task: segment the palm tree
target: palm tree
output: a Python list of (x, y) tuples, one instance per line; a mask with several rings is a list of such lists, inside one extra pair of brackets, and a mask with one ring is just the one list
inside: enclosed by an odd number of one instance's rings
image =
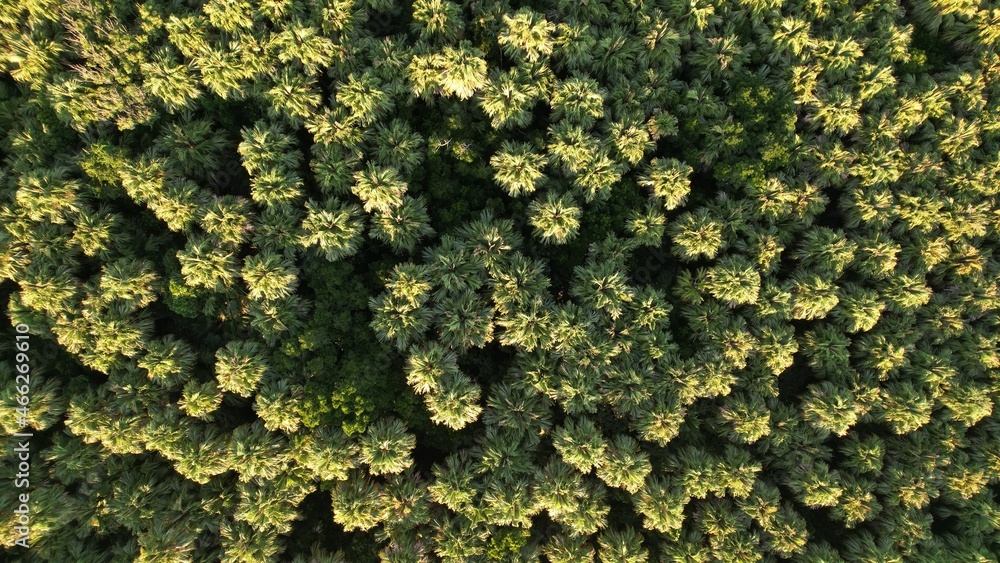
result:
[(733, 426), (727, 433), (734, 441), (752, 444), (771, 433), (771, 423), (770, 412), (764, 402), (760, 397), (738, 393), (725, 397), (723, 405), (719, 410), (720, 419)]
[[(561, 71), (586, 71), (592, 65), (594, 57), (593, 50), (597, 41), (597, 31), (584, 19), (575, 18), (556, 24), (556, 42), (553, 52), (557, 69)], [(563, 2), (560, 8), (560, 13), (568, 13), (577, 9), (577, 5)]]
[(526, 297), (527, 302), (512, 310), (504, 313), (496, 318), (496, 325), (503, 329), (499, 336), (499, 342), (504, 345), (517, 346), (528, 352), (538, 349), (546, 348), (550, 338), (551, 314), (541, 297)]
[(701, 208), (694, 212), (686, 212), (677, 217), (668, 228), (668, 232), (674, 244), (673, 252), (683, 260), (693, 261), (702, 256), (709, 258), (714, 258), (723, 245), (722, 226), (711, 214), (707, 209)]
[(266, 344), (273, 347), (281, 339), (290, 336), (297, 336), (305, 326), (304, 319), (310, 307), (310, 303), (295, 293), (287, 296), (271, 300), (255, 301), (251, 300), (246, 306), (245, 312), (248, 318), (250, 327), (254, 329), (263, 339)]
[(746, 259), (738, 255), (729, 255), (717, 261), (716, 265), (708, 269), (704, 279), (704, 287), (714, 297), (731, 305), (751, 304), (757, 301), (760, 288), (761, 276), (754, 266)]
[(406, 427), (400, 420), (393, 418), (380, 418), (370, 425), (361, 439), (361, 447), (359, 461), (368, 465), (371, 473), (375, 475), (379, 475), (400, 473), (412, 464), (410, 454), (416, 443), (414, 435), (406, 432)]
[(178, 172), (183, 176), (197, 178), (207, 178), (220, 167), (222, 154), (229, 144), (226, 138), (209, 119), (196, 119), (192, 113), (186, 111), (180, 114), (180, 121), (168, 124), (153, 143), (154, 151), (158, 156), (163, 157), (168, 168)]
[(636, 441), (627, 435), (617, 435), (609, 444), (604, 461), (596, 467), (597, 475), (609, 486), (622, 488), (631, 493), (637, 493), (642, 486), (643, 482), (652, 469), (651, 465), (646, 454), (640, 450)]
[(283, 550), (277, 530), (270, 529), (262, 530), (256, 529), (246, 522), (232, 521), (227, 518), (222, 521), (220, 528), (221, 543), (223, 550), (221, 561), (225, 563), (241, 563), (249, 561), (268, 561)]
[(414, 198), (407, 196), (403, 196), (402, 203), (396, 208), (390, 211), (376, 214), (372, 221), (371, 234), (374, 238), (391, 245), (395, 252), (402, 253), (412, 252), (420, 240), (434, 234), (434, 230), (430, 226), (430, 218), (427, 212), (426, 204), (422, 197)]
[(348, 479), (349, 473), (357, 465), (358, 444), (346, 435), (339, 428), (324, 426), (305, 430), (301, 430), (292, 436), (292, 445), (290, 454), (297, 464), (313, 473), (314, 477), (323, 481), (344, 481)]
[(274, 85), (263, 92), (265, 98), (269, 103), (268, 111), (269, 117), (286, 120), (292, 127), (299, 127), (316, 112), (317, 108), (322, 106), (322, 95), (319, 91), (319, 86), (315, 79), (299, 71), (286, 67), (273, 76)]
[(849, 282), (838, 289), (838, 304), (831, 312), (831, 316), (843, 330), (851, 333), (866, 332), (873, 329), (878, 322), (885, 307), (884, 301), (879, 298), (878, 292), (855, 283)]
[(532, 461), (533, 446), (539, 442), (535, 437), (521, 433), (511, 429), (488, 427), (478, 441), (478, 445), (475, 451), (479, 458), (478, 473), (486, 475), (488, 480), (497, 480), (509, 483), (519, 479), (533, 477), (536, 469)]
[(828, 326), (822, 326), (814, 330), (807, 331), (803, 334), (801, 350), (809, 360), (809, 364), (819, 375), (832, 376), (848, 373), (850, 369), (849, 352), (851, 340), (838, 330)]
[(479, 218), (465, 225), (458, 230), (457, 234), (464, 242), (464, 247), (474, 255), (485, 267), (488, 273), (494, 280), (502, 275), (502, 271), (509, 268), (520, 257), (520, 253), (515, 250), (522, 244), (522, 238), (519, 233), (515, 231), (514, 221), (507, 219), (498, 219), (489, 209), (481, 214)]
[(778, 376), (794, 363), (794, 356), (798, 350), (798, 343), (795, 337), (794, 328), (779, 321), (771, 321), (764, 324), (753, 332), (757, 340), (757, 350), (759, 359), (767, 373)]
[(545, 200), (535, 199), (528, 208), (529, 220), (535, 230), (535, 234), (545, 242), (557, 244), (563, 244), (575, 238), (580, 224), (579, 219), (583, 211), (575, 205), (575, 201), (569, 193), (558, 195), (553, 192), (549, 192)]
[(891, 311), (900, 312), (917, 309), (927, 304), (933, 295), (933, 290), (926, 283), (924, 275), (910, 275), (901, 273), (892, 276), (888, 279), (883, 294), (887, 308)]
[(463, 35), (464, 19), (461, 12), (461, 7), (450, 0), (416, 0), (413, 4), (412, 20), (410, 26), (411, 31), (425, 41), (452, 42)]
[(289, 257), (297, 252), (299, 248), (300, 226), (303, 222), (304, 210), (302, 205), (273, 205), (266, 207), (254, 217), (252, 244), (264, 254), (271, 253), (281, 254)]
[(607, 490), (600, 481), (592, 480), (586, 480), (585, 485), (587, 490), (576, 511), (562, 515), (558, 523), (567, 528), (570, 534), (576, 537), (584, 537), (592, 535), (605, 527), (610, 508), (607, 502)]
[(264, 481), (255, 481), (237, 484), (239, 499), (234, 516), (237, 521), (247, 522), (257, 530), (275, 530), (285, 535), (292, 529), (292, 521), (299, 517), (296, 507), (316, 486), (302, 471), (287, 471), (279, 479)]
[(836, 285), (815, 274), (809, 274), (802, 271), (796, 271), (792, 276), (789, 284), (789, 290), (792, 296), (792, 305), (791, 314), (793, 319), (811, 319), (824, 318), (839, 302)]
[(811, 117), (820, 127), (822, 131), (828, 134), (843, 137), (860, 124), (859, 111), (862, 102), (845, 89), (839, 86), (834, 86), (826, 92), (820, 92), (815, 104), (816, 108)]
[(792, 469), (786, 476), (786, 485), (793, 491), (800, 502), (810, 507), (832, 507), (838, 505), (838, 500), (843, 493), (843, 489), (840, 484), (840, 476), (836, 470), (831, 470), (827, 463), (819, 460), (812, 463), (804, 464)]
[(701, 79), (710, 83), (731, 79), (734, 75), (742, 70), (744, 66), (750, 59), (750, 54), (755, 50), (755, 45), (743, 43), (737, 36), (734, 23), (729, 21), (720, 32), (712, 33), (707, 37), (698, 31), (692, 35), (692, 51), (687, 59), (693, 67), (699, 70)]
[(399, 119), (394, 119), (388, 124), (376, 123), (373, 141), (375, 148), (375, 161), (379, 166), (398, 169), (403, 176), (408, 176), (420, 165), (424, 158), (424, 140), (421, 135), (413, 131), (407, 122)]
[(646, 563), (649, 559), (648, 551), (642, 547), (643, 537), (630, 526), (619, 530), (603, 530), (598, 539), (598, 553), (601, 563)]
[(466, 290), (478, 290), (485, 281), (485, 274), (480, 254), (476, 252), (463, 241), (449, 235), (442, 235), (441, 244), (436, 247), (425, 249), (422, 254), (425, 263), (430, 269), (431, 277), (440, 288), (435, 294), (435, 298), (443, 297), (456, 294)]
[[(121, 215), (112, 211), (109, 205), (101, 205), (94, 208), (83, 206), (73, 220), (74, 224), (74, 230), (71, 242), (89, 257), (95, 257), (103, 261), (110, 261), (114, 246), (122, 240), (120, 229), (123, 219)], [(9, 233), (4, 233), (4, 238), (2, 267), (0, 267), (0, 275), (14, 279), (13, 275), (4, 275), (5, 271), (10, 268), (22, 268), (27, 265), (22, 263), (21, 253), (17, 250), (15, 246), (6, 242)], [(12, 218), (9, 224), (14, 224)]]
[(582, 305), (607, 313), (613, 319), (617, 319), (633, 301), (636, 294), (635, 289), (627, 284), (625, 276), (614, 263), (607, 261), (599, 263), (589, 262), (583, 266), (577, 266), (574, 270), (573, 282), (570, 289), (571, 295), (579, 300)]
[(151, 197), (146, 203), (147, 207), (173, 231), (190, 233), (192, 223), (203, 215), (211, 200), (211, 196), (208, 191), (198, 187), (194, 182), (184, 179), (167, 177), (165, 190)]
[(248, 89), (245, 81), (253, 76), (248, 70), (246, 66), (242, 65), (238, 54), (230, 51), (222, 51), (215, 47), (207, 45), (192, 55), (192, 62), (199, 72), (202, 83), (213, 93), (223, 100), (240, 100), (245, 98)]
[(595, 554), (594, 547), (587, 542), (587, 538), (578, 536), (558, 534), (549, 538), (543, 548), (543, 553), (551, 563), (593, 563)]
[(901, 246), (883, 233), (877, 231), (873, 236), (861, 238), (855, 241), (857, 245), (857, 249), (852, 267), (861, 274), (866, 277), (878, 279), (883, 279), (890, 275), (895, 269), (897, 264), (897, 257), (901, 250)]
[(850, 428), (858, 419), (863, 412), (861, 406), (856, 403), (854, 395), (850, 390), (840, 387), (829, 381), (824, 381), (810, 386), (808, 397), (803, 402), (802, 410), (804, 419), (822, 430), (833, 433), (839, 436), (845, 436)]
[(388, 505), (382, 487), (364, 476), (362, 472), (356, 470), (350, 472), (347, 479), (336, 483), (330, 490), (334, 522), (343, 526), (345, 530), (350, 531), (356, 530), (365, 531), (372, 529), (385, 519)]
[(284, 170), (276, 167), (268, 167), (251, 176), (251, 199), (268, 207), (299, 203), (303, 195), (302, 187), (303, 183), (297, 172)]
[(678, 435), (687, 410), (681, 404), (677, 397), (671, 394), (663, 397), (655, 397), (639, 408), (639, 414), (634, 424), (642, 439), (654, 443), (665, 446)]
[(446, 514), (435, 520), (433, 528), (436, 532), (434, 539), (434, 552), (445, 561), (465, 561), (474, 560), (484, 554), (486, 541), (489, 536), (489, 530), (483, 521), (478, 518), (474, 520), (463, 516), (455, 517)]
[(941, 403), (949, 409), (951, 418), (960, 422), (970, 428), (976, 425), (980, 421), (991, 415), (993, 411), (993, 407), (989, 394), (988, 387), (980, 383), (976, 383), (969, 378), (957, 378), (948, 385), (947, 389), (940, 398)]
[(435, 342), (430, 342), (420, 346), (416, 345), (410, 347), (407, 362), (407, 382), (416, 393), (421, 395), (438, 391), (439, 383), (447, 372), (458, 372), (457, 356), (453, 351)]
[(594, 47), (594, 58), (589, 71), (595, 72), (604, 79), (609, 81), (626, 73), (631, 69), (636, 68), (636, 62), (643, 51), (643, 42), (637, 37), (618, 24), (612, 24), (608, 30), (600, 35)]
[(642, 122), (629, 120), (630, 121), (616, 121), (608, 126), (609, 134), (612, 139), (619, 157), (633, 167), (641, 162), (646, 153), (654, 149), (655, 145), (648, 130)]
[(681, 206), (685, 203), (691, 187), (689, 178), (694, 170), (688, 165), (675, 159), (655, 158), (649, 162), (648, 166), (638, 180), (639, 185), (651, 190), (653, 195), (662, 201), (666, 210), (671, 210)]
[(264, 420), (265, 428), (270, 431), (279, 430), (289, 435), (295, 432), (302, 423), (299, 408), (303, 401), (304, 394), (302, 385), (293, 384), (288, 379), (273, 377), (267, 379), (256, 394), (253, 408), (260, 420)]
[(849, 240), (842, 231), (830, 229), (826, 227), (812, 227), (803, 234), (797, 248), (792, 256), (801, 262), (802, 267), (830, 279), (836, 279), (853, 260), (857, 245)]
[(557, 83), (551, 95), (550, 102), (552, 109), (552, 119), (557, 122), (566, 121), (587, 130), (591, 129), (597, 121), (604, 116), (603, 102), (607, 94), (595, 80), (579, 75)]
[(146, 343), (145, 353), (137, 364), (140, 368), (145, 369), (148, 377), (166, 387), (171, 387), (190, 378), (192, 369), (196, 361), (196, 355), (192, 347), (186, 342), (177, 338), (172, 333)]
[(484, 112), (490, 117), (493, 128), (498, 130), (523, 128), (529, 125), (532, 119), (532, 111), (542, 92), (532, 80), (533, 76), (529, 71), (520, 67), (516, 67), (509, 71), (501, 71), (494, 69), (490, 74), (489, 79), (481, 93), (480, 104)]
[(666, 216), (659, 210), (659, 206), (649, 202), (643, 210), (637, 210), (633, 212), (626, 226), (632, 234), (636, 244), (658, 248), (662, 242), (666, 226)]
[(242, 131), (242, 140), (238, 147), (243, 162), (243, 166), (250, 175), (254, 175), (268, 168), (275, 168), (288, 171), (297, 170), (302, 157), (301, 153), (296, 149), (298, 143), (281, 122), (270, 122), (262, 120), (256, 122), (253, 127)]
[(556, 374), (551, 383), (547, 381), (542, 384), (547, 388), (552, 387), (548, 392), (549, 396), (558, 401), (568, 414), (575, 415), (592, 414), (597, 412), (602, 400), (601, 375), (599, 371), (592, 366), (581, 365), (574, 363), (564, 362), (558, 366)]
[(431, 501), (427, 486), (418, 473), (411, 469), (391, 476), (385, 488), (387, 507), (386, 527), (377, 535), (390, 538), (390, 545), (394, 544), (401, 548), (408, 548), (413, 556), (420, 556), (427, 546), (426, 542), (418, 531), (431, 519)]
[(553, 50), (552, 36), (556, 26), (546, 20), (543, 15), (528, 8), (520, 8), (511, 16), (504, 14), (502, 18), (504, 29), (497, 37), (497, 41), (507, 56), (517, 59), (521, 59), (533, 63), (548, 57)]
[(484, 54), (469, 41), (459, 41), (457, 47), (445, 46), (441, 52), (435, 56), (434, 62), (441, 72), (440, 87), (444, 95), (453, 95), (460, 99), (468, 99), (485, 84), (487, 65), (483, 58)]
[(245, 242), (251, 228), (250, 219), (251, 212), (249, 202), (244, 198), (236, 196), (222, 196), (213, 198), (205, 207), (199, 221), (204, 231), (217, 238), (224, 245), (233, 245), (237, 246)]
[[(325, 196), (343, 196), (348, 193), (353, 181), (353, 176), (361, 164), (361, 155), (356, 151), (333, 139), (334, 131), (320, 131), (316, 127), (310, 128), (308, 121), (306, 127), (313, 135), (316, 141), (313, 145), (311, 150), (310, 167), (317, 183)], [(330, 115), (330, 121), (335, 120), (336, 116)]]
[(402, 205), (403, 197), (407, 190), (407, 184), (396, 168), (381, 167), (369, 162), (366, 168), (355, 173), (353, 185), (350, 190), (362, 201), (365, 211), (369, 212), (376, 211), (384, 214), (392, 211)]
[(65, 166), (56, 166), (27, 171), (18, 178), (18, 187), (14, 196), (21, 209), (25, 211), (28, 217), (35, 221), (48, 220), (57, 224), (64, 224), (67, 218), (79, 213), (82, 203), (80, 199), (81, 185), (79, 181), (69, 177), (70, 169)]
[(455, 430), (463, 428), (477, 419), (483, 408), (478, 404), (481, 393), (480, 387), (465, 375), (460, 372), (452, 373), (446, 372), (445, 376), (441, 379), (438, 390), (425, 396), (425, 401), (433, 422), (444, 425)]
[(877, 435), (863, 436), (849, 433), (841, 442), (839, 450), (844, 459), (839, 466), (854, 474), (872, 473), (877, 474), (882, 471), (884, 456), (886, 452), (886, 445), (884, 440)]
[(539, 485), (536, 490), (534, 499), (538, 510), (545, 510), (551, 518), (558, 521), (562, 517), (577, 510), (581, 501), (587, 493), (583, 476), (571, 466), (562, 461), (557, 457), (553, 457), (541, 471)]
[(876, 499), (875, 492), (875, 482), (865, 478), (856, 478), (845, 474), (843, 478), (843, 493), (839, 499), (838, 505), (831, 511), (833, 516), (844, 523), (848, 528), (852, 528), (863, 522), (870, 520), (881, 511), (882, 506)]
[(530, 144), (504, 140), (499, 150), (489, 161), (494, 170), (494, 180), (512, 197), (517, 197), (523, 194), (530, 194), (534, 192), (544, 177), (543, 168), (546, 161), (544, 156), (533, 152)]
[(481, 348), (492, 341), (493, 329), (493, 310), (476, 294), (470, 290), (466, 290), (461, 293), (439, 301), (434, 309), (434, 313), (437, 318), (439, 341), (453, 350), (463, 351), (471, 347)]
[[(858, 338), (854, 351), (859, 360), (855, 363), (863, 372), (876, 374), (880, 380), (886, 379), (908, 364), (907, 347), (900, 337), (889, 337), (880, 333), (872, 332)], [(927, 378), (929, 383), (934, 379)]]
[(546, 276), (544, 264), (538, 260), (529, 259), (519, 252), (515, 252), (499, 261), (499, 266), (492, 268), (492, 300), (498, 312), (504, 315), (511, 315), (528, 308), (533, 307), (532, 303), (540, 299), (544, 301), (544, 293), (550, 282)]
[(749, 496), (758, 477), (763, 467), (747, 449), (727, 444), (724, 451), (718, 471), (720, 483), (719, 492), (725, 491), (726, 495), (736, 499), (743, 499)]
[(338, 83), (336, 87), (336, 102), (349, 110), (349, 114), (362, 126), (367, 126), (379, 121), (389, 113), (395, 105), (393, 99), (388, 93), (384, 84), (370, 68), (359, 76), (352, 73), (347, 78), (346, 82)]
[(216, 382), (213, 380), (204, 382), (190, 381), (185, 384), (181, 398), (178, 402), (179, 406), (187, 415), (211, 422), (214, 417), (214, 413), (222, 403), (223, 395)]
[(274, 479), (285, 470), (290, 460), (287, 441), (283, 434), (272, 432), (265, 429), (263, 421), (259, 420), (251, 424), (245, 424), (236, 428), (230, 436), (229, 449), (229, 467), (237, 471), (240, 482), (247, 482), (256, 479)]
[(268, 369), (265, 352), (262, 346), (257, 342), (245, 340), (233, 340), (216, 351), (215, 374), (221, 389), (248, 398), (256, 389), (259, 383)]
[(18, 299), (21, 305), (36, 311), (44, 312), (51, 316), (55, 317), (66, 311), (75, 309), (80, 299), (81, 285), (76, 279), (68, 266), (56, 267), (36, 259), (29, 264), (18, 281), (20, 289)]
[(244, 261), (242, 272), (242, 277), (249, 289), (249, 297), (254, 300), (273, 300), (288, 296), (294, 292), (298, 284), (298, 269), (291, 260), (273, 252), (265, 252), (247, 257)]
[(432, 286), (430, 282), (430, 272), (428, 266), (409, 263), (395, 265), (385, 286), (392, 295), (415, 307), (422, 305), (429, 299)]
[(549, 400), (532, 386), (519, 382), (502, 382), (491, 387), (483, 417), (483, 421), (485, 425), (511, 429), (523, 434), (546, 435), (551, 428), (552, 422)]
[(790, 504), (786, 502), (765, 529), (768, 534), (767, 543), (769, 547), (783, 557), (793, 556), (804, 551), (809, 539), (809, 533), (804, 519), (792, 509)]
[(884, 561), (888, 563), (903, 563), (904, 560), (892, 546), (892, 540), (887, 536), (880, 536), (878, 540), (867, 530), (862, 530), (853, 534), (844, 540), (841, 551), (845, 559), (850, 561), (871, 560)]
[(489, 480), (483, 492), (481, 509), (483, 517), (488, 524), (496, 526), (511, 526), (521, 528), (529, 528), (531, 524), (531, 518), (537, 514), (538, 510), (533, 496), (534, 488), (530, 478), (526, 477), (516, 477), (509, 480), (499, 478)]
[(600, 149), (593, 156), (592, 160), (583, 167), (572, 180), (574, 187), (581, 191), (586, 202), (597, 200), (603, 201), (609, 198), (613, 187), (621, 180), (624, 167), (610, 157), (609, 152), (605, 149)]
[(455, 47), (447, 46), (437, 52), (414, 55), (407, 69), (414, 93), (418, 96), (429, 99), (432, 93), (438, 93), (445, 96), (454, 96), (461, 100), (470, 99), (477, 90), (485, 86), (487, 78), (487, 64), (483, 58), (484, 54), (469, 41), (461, 40)]
[(668, 535), (680, 530), (684, 520), (683, 510), (690, 499), (682, 487), (667, 478), (656, 476), (650, 476), (638, 496), (636, 508), (643, 518), (643, 527), (650, 530), (654, 530)]
[(169, 112), (176, 112), (187, 108), (201, 96), (202, 92), (199, 86), (197, 76), (193, 73), (194, 67), (191, 61), (186, 64), (178, 60), (174, 54), (168, 49), (161, 49), (146, 61), (142, 62), (143, 88), (162, 103)]
[(404, 350), (413, 343), (421, 340), (425, 332), (430, 328), (434, 313), (428, 308), (411, 303), (407, 298), (384, 293), (377, 297), (373, 297), (368, 304), (373, 313), (373, 318), (371, 326), (375, 331), (378, 339), (383, 342), (393, 342), (399, 350)]
[(343, 203), (335, 198), (329, 198), (323, 205), (311, 200), (306, 203), (307, 216), (302, 224), (302, 233), (298, 241), (305, 247), (315, 247), (328, 261), (335, 261), (355, 254), (359, 249), (363, 232), (364, 220), (361, 210), (357, 205)]
[(882, 389), (880, 394), (879, 409), (882, 420), (889, 424), (896, 434), (906, 434), (930, 422), (934, 401), (928, 396), (927, 392), (908, 381), (895, 381), (889, 383)]
[(564, 173), (568, 175), (573, 175), (581, 172), (597, 160), (597, 155), (600, 148), (600, 142), (579, 125), (564, 120), (553, 124), (549, 126), (547, 152), (552, 163), (560, 165)]
[[(293, 20), (285, 26), (283, 30), (272, 37), (271, 44), (277, 51), (277, 59), (284, 63), (295, 61), (301, 64), (306, 75), (313, 76), (321, 69), (329, 67), (333, 63), (337, 48), (333, 41), (327, 37), (318, 29), (301, 22)], [(275, 21), (287, 16), (288, 6), (274, 3), (266, 7), (262, 6), (260, 11), (271, 11), (269, 18)]]
[(933, 533), (931, 528), (934, 518), (929, 512), (912, 508), (896, 507), (886, 507), (879, 514), (877, 519), (879, 527), (887, 530), (893, 546), (903, 557), (913, 557), (922, 546), (933, 538)]
[(590, 473), (594, 467), (604, 464), (606, 460), (605, 453), (608, 446), (600, 431), (589, 418), (584, 416), (576, 418), (567, 418), (563, 425), (557, 428), (553, 435), (553, 445), (564, 461), (584, 474)]
[(443, 505), (452, 511), (462, 514), (467, 513), (478, 493), (479, 486), (468, 451), (464, 450), (456, 454), (449, 455), (442, 464), (435, 465), (433, 472), (434, 480), (428, 487), (428, 491), (434, 502)]

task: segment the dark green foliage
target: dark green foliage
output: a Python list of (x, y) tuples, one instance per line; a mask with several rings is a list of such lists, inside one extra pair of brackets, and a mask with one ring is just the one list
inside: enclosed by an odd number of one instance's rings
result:
[[(31, 432), (31, 549), (16, 545), (20, 486), (0, 484), (3, 561), (581, 562), (710, 561), (995, 561), (1000, 549), (996, 497), (1000, 473), (1000, 261), (1000, 12), (988, 2), (932, 0), (676, 2), (387, 0), (146, 2), (13, 0), (0, 6), (0, 249), (0, 419), (10, 450)], [(15, 476), (20, 459), (9, 455), (0, 469)]]
[(493, 534), (487, 543), (486, 554), (487, 559), (491, 561), (506, 562), (523, 561), (524, 555), (522, 551), (529, 539), (530, 534), (529, 530), (514, 528), (502, 528)]
[(304, 358), (303, 373), (307, 380), (305, 387), (305, 404), (302, 408), (304, 422), (309, 428), (334, 424), (340, 426), (349, 434), (357, 434), (364, 431), (373, 418), (392, 412), (396, 401), (405, 402), (400, 392), (410, 393), (401, 386), (401, 381), (390, 377), (392, 366), (388, 348), (378, 343), (368, 327), (371, 317), (367, 307), (366, 289), (356, 270), (344, 262), (307, 264), (306, 273), (313, 296), (314, 307), (312, 316), (299, 340), (297, 357)]

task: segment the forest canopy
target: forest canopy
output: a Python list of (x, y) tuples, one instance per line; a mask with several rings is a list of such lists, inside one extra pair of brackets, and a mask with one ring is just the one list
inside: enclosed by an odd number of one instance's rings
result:
[[(997, 562), (1000, 541), (1000, 7), (987, 0), (199, 0), (11, 0), (0, 5), (0, 419), (7, 440), (0, 468), (0, 546), (5, 562), (447, 562)], [(23, 433), (30, 433), (30, 489), (15, 481)], [(19, 495), (30, 492), (30, 548), (19, 543)]]

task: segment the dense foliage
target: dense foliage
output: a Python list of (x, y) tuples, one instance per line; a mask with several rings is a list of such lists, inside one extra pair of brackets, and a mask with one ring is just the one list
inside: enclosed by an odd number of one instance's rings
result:
[[(4, 561), (349, 561), (602, 561), (996, 561), (1000, 548), (1000, 260), (1000, 8), (985, 0), (190, 0), (13, 0), (0, 5), (0, 299), (8, 317), (0, 334), (0, 421), (8, 437), (0, 501)], [(32, 548), (15, 546), (16, 467), (15, 329), (21, 323), (31, 327)]]

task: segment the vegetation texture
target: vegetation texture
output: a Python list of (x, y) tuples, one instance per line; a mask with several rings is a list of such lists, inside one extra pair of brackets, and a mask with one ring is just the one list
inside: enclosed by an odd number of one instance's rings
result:
[[(645, 561), (996, 562), (1000, 549), (1000, 255), (1000, 7), (983, 0), (204, 0), (9, 0), (0, 6), (0, 303), (0, 420), (8, 440), (0, 470), (0, 535), (3, 561), (102, 562), (641, 562)], [(31, 548), (18, 547), (14, 451), (19, 431), (31, 432)], [(31, 404), (26, 429), (18, 421), (15, 326), (30, 326)]]

